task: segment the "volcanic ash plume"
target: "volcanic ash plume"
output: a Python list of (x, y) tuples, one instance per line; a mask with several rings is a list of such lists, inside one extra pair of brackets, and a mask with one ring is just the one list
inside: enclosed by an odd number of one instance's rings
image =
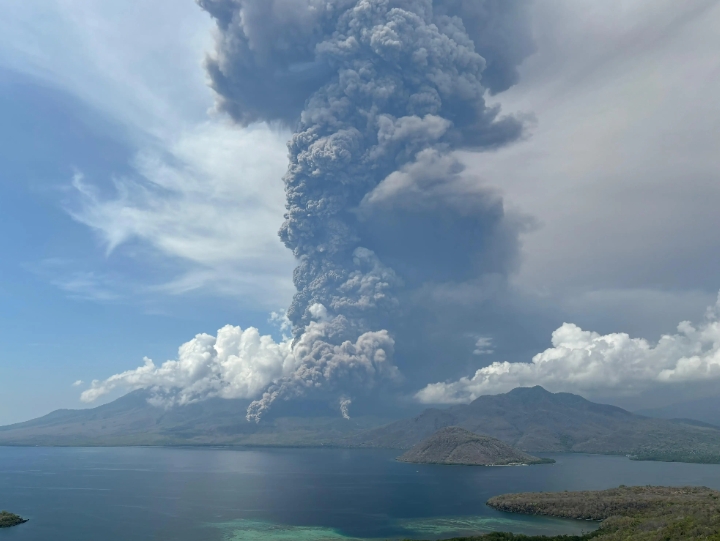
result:
[(433, 281), (470, 279), (489, 269), (484, 254), (502, 227), (504, 215), (501, 198), (463, 175), (463, 167), (453, 154), (456, 149), (492, 149), (519, 138), (523, 127), (517, 119), (500, 115), (499, 108), (486, 105), (484, 94), (503, 91), (517, 80), (516, 66), (532, 51), (524, 1), (507, 0), (197, 0), (217, 22), (216, 49), (206, 64), (220, 107), (242, 125), (263, 121), (292, 127), (296, 131), (288, 145), (290, 162), (285, 182), (288, 209), (279, 236), (299, 261), (293, 277), (297, 290), (287, 315), (292, 324), (291, 359), (248, 410), (248, 418), (258, 420), (274, 401), (323, 392), (336, 397), (400, 377), (393, 361), (393, 321), (403, 315), (399, 292)]
[(349, 409), (352, 403), (351, 399), (345, 397), (341, 397), (339, 402), (340, 410), (342, 415), (346, 420), (350, 419)]

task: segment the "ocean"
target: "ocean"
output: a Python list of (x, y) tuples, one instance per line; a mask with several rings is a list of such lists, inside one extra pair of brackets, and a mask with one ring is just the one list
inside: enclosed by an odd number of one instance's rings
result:
[(512, 515), (495, 511), (484, 505), (489, 497), (509, 492), (602, 489), (624, 485), (702, 485), (720, 489), (720, 465), (705, 465), (630, 461), (623, 457), (591, 455), (544, 455), (555, 459), (557, 464), (520, 467), (470, 467), (404, 464), (395, 461), (397, 450), (321, 449), (116, 448), (46, 448), (0, 447), (0, 507), (30, 519), (29, 523), (0, 531), (0, 541), (316, 541), (358, 539), (436, 539), (495, 531), (535, 534), (572, 534), (596, 528), (594, 523)]

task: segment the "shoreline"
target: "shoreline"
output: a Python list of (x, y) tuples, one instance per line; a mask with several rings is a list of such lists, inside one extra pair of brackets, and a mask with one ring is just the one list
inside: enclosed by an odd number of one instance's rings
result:
[(29, 519), (25, 519), (18, 515), (2, 510), (4, 511), (0, 511), (0, 529), (13, 527), (18, 526), (25, 523), (29, 521)]

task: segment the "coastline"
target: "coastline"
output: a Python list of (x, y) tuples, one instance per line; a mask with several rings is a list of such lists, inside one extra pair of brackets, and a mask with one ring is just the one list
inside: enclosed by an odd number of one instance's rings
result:
[(18, 515), (2, 510), (0, 513), (0, 528), (8, 528), (17, 526), (25, 523), (29, 521), (29, 519), (25, 519)]

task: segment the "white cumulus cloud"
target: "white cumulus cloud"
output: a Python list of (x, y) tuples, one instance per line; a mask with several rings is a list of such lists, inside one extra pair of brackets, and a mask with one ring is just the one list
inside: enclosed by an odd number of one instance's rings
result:
[(416, 398), (422, 403), (453, 404), (469, 402), (482, 395), (507, 392), (515, 387), (541, 385), (552, 391), (582, 392), (587, 395), (599, 394), (634, 395), (654, 387), (678, 383), (720, 380), (720, 296), (716, 305), (708, 309), (705, 320), (700, 325), (685, 321), (678, 325), (676, 334), (663, 335), (655, 345), (643, 338), (632, 338), (623, 332), (604, 335), (584, 330), (571, 323), (565, 323), (552, 334), (552, 347), (534, 356), (531, 362), (497, 362), (478, 370), (472, 377), (464, 377), (456, 381), (430, 384), (416, 394)]
[[(386, 330), (362, 333), (355, 341), (347, 340), (339, 344), (331, 343), (338, 322), (327, 317), (324, 306), (315, 305), (311, 308), (318, 321), (311, 321), (295, 344), (289, 336), (277, 342), (270, 336), (263, 336), (255, 327), (244, 329), (228, 325), (219, 330), (216, 336), (200, 334), (180, 347), (177, 360), (169, 360), (159, 366), (147, 357), (143, 366), (114, 375), (104, 380), (94, 380), (81, 396), (82, 401), (92, 402), (117, 388), (131, 390), (144, 388), (153, 391), (152, 403), (158, 406), (170, 407), (217, 397), (228, 399), (255, 399), (248, 409), (248, 419), (259, 421), (275, 400), (295, 398), (314, 393), (333, 393), (345, 388), (369, 389), (384, 380), (396, 380), (401, 376), (392, 361), (394, 342)], [(342, 395), (340, 403), (343, 416), (348, 415), (350, 400)]]
[(275, 342), (271, 336), (262, 336), (256, 328), (251, 327), (244, 330), (238, 327), (228, 325), (220, 329), (216, 336), (200, 334), (179, 348), (177, 359), (167, 361), (159, 366), (147, 357), (143, 366), (114, 375), (103, 381), (94, 380), (90, 388), (82, 393), (81, 400), (91, 402), (117, 388), (132, 389), (149, 388), (161, 393), (173, 393), (170, 399), (173, 403), (183, 404), (211, 397), (234, 398), (252, 398), (260, 394), (272, 381), (293, 372), (295, 366), (290, 340)]

